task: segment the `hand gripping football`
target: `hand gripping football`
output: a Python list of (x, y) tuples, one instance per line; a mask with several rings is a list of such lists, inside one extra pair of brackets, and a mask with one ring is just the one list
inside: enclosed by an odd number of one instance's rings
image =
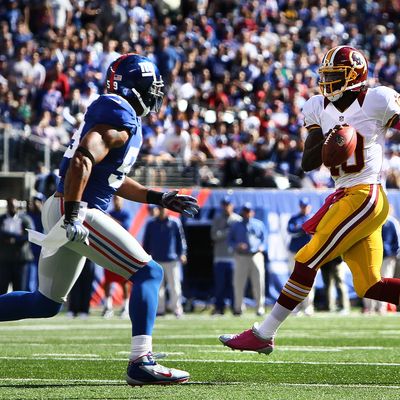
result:
[(338, 166), (345, 162), (354, 153), (357, 142), (357, 137), (356, 130), (352, 127), (348, 125), (343, 125), (341, 126), (337, 126), (330, 131), (322, 147), (322, 161), (325, 166), (330, 167)]

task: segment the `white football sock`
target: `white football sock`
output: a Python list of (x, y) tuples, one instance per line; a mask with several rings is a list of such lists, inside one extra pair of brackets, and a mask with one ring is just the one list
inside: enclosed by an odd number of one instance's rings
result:
[(123, 309), (124, 311), (128, 311), (129, 309), (129, 299), (125, 299), (123, 305)]
[(113, 301), (111, 296), (108, 296), (106, 299), (106, 308), (108, 309), (112, 309), (113, 307)]
[(131, 342), (131, 353), (129, 358), (131, 361), (136, 359), (152, 351), (152, 336), (148, 335), (136, 335), (138, 336), (133, 336)]
[(261, 324), (257, 327), (257, 331), (261, 337), (266, 338), (272, 338), (275, 336), (278, 329), (285, 319), (289, 316), (292, 311), (284, 307), (277, 303), (276, 302), (270, 313)]

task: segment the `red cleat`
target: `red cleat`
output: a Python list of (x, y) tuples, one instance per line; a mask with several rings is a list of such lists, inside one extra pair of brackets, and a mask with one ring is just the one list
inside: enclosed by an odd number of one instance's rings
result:
[(224, 345), (229, 347), (234, 350), (247, 351), (253, 351), (264, 354), (269, 355), (273, 350), (274, 346), (274, 342), (273, 338), (267, 339), (260, 337), (254, 325), (252, 328), (241, 333), (236, 335), (230, 334), (221, 335), (219, 339)]

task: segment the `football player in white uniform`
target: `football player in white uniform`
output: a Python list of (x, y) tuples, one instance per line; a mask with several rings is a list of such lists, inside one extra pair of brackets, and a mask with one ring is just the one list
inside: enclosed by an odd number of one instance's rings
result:
[(400, 129), (400, 95), (395, 91), (386, 87), (367, 88), (368, 65), (365, 56), (359, 51), (349, 46), (337, 46), (326, 53), (319, 69), (321, 95), (312, 96), (305, 104), (303, 110), (305, 125), (309, 132), (305, 145), (302, 161), (302, 166), (305, 172), (320, 167), (322, 163), (321, 149), (326, 136), (339, 125), (348, 124), (357, 130), (357, 144), (353, 155), (343, 164), (330, 168), (335, 184), (336, 191), (328, 197), (320, 211), (303, 226), (304, 230), (313, 234), (311, 241), (298, 251), (295, 257), (295, 267), (271, 312), (261, 324), (236, 335), (223, 335), (219, 337), (223, 344), (233, 349), (253, 351), (268, 354), (273, 351), (275, 335), (279, 327), (295, 307), (306, 298), (313, 285), (316, 274), (320, 266), (341, 255), (351, 270), (355, 289), (359, 297), (363, 297), (384, 301), (398, 305), (400, 300), (400, 279), (382, 278), (380, 274), (383, 252), (381, 230), (389, 209), (387, 198), (381, 186), (380, 177), (382, 167), (386, 132), (390, 128)]

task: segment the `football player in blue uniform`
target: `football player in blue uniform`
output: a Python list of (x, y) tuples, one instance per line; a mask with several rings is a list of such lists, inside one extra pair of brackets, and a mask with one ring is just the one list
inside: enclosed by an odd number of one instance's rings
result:
[[(133, 285), (130, 297), (129, 312), (132, 323), (132, 342), (126, 379), (129, 385), (183, 383), (190, 378), (186, 371), (163, 367), (156, 362), (152, 353), (152, 332), (157, 310), (158, 292), (163, 276), (163, 270), (128, 232), (105, 212), (114, 194), (133, 201), (159, 205), (190, 217), (194, 216), (199, 209), (196, 199), (190, 196), (178, 195), (178, 191), (162, 192), (151, 190), (126, 176), (137, 158), (142, 142), (141, 117), (151, 112), (159, 112), (163, 99), (163, 81), (158, 69), (148, 58), (130, 53), (121, 56), (109, 66), (106, 80), (107, 94), (102, 95), (89, 106), (81, 128), (74, 134), (62, 161), (60, 169), (61, 178), (56, 193), (49, 198), (43, 206), (42, 219), (45, 233), (62, 224), (68, 240), (49, 255), (42, 249), (39, 266), (39, 289), (34, 292), (12, 292), (0, 297), (0, 321), (50, 317), (57, 314), (83, 267), (86, 258), (132, 281)], [(85, 217), (80, 211), (85, 201), (87, 205)]]

